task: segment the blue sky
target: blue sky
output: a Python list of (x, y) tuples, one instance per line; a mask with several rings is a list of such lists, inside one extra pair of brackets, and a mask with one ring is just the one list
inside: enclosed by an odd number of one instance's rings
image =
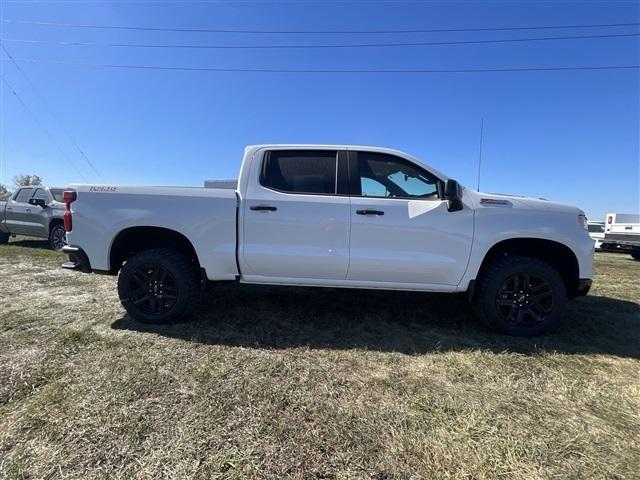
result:
[[(458, 74), (278, 74), (127, 70), (23, 62), (30, 59), (85, 63), (243, 68), (346, 69), (492, 68), (639, 64), (640, 50), (638, 36), (546, 42), (364, 49), (304, 50), (210, 50), (140, 49), (111, 47), (4, 44), (39, 91), (39, 96), (2, 52), (2, 74), (39, 120), (38, 124), (3, 83), (1, 87), (2, 184), (18, 173), (37, 173), (53, 186), (79, 181), (101, 182), (68, 138), (71, 134), (107, 183), (199, 185), (209, 178), (235, 178), (245, 144), (261, 143), (340, 143), (385, 146), (407, 151), (472, 188), (476, 183), (480, 119), (485, 119), (481, 190), (540, 196), (581, 206), (592, 219), (603, 218), (607, 211), (636, 212), (640, 211), (640, 147), (639, 143), (640, 75), (639, 70)], [(54, 2), (1, 0), (2, 18), (84, 24), (278, 30), (455, 28), (640, 22), (639, 2), (510, 2), (224, 2), (98, 1)], [(252, 35), (98, 30), (2, 23), (1, 38), (57, 41), (222, 44), (361, 43), (464, 40), (639, 32), (639, 27), (501, 32), (430, 33), (394, 35)]]

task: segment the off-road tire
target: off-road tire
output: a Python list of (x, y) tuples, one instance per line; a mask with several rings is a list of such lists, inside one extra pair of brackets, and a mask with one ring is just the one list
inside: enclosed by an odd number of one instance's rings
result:
[[(51, 227), (49, 235), (49, 243), (52, 249), (56, 251), (61, 251), (62, 247), (67, 244), (65, 238), (66, 232), (63, 223), (56, 223)], [(60, 238), (63, 238), (62, 243), (60, 243)]]
[(640, 261), (640, 251), (633, 251), (635, 252), (631, 252), (630, 254), (634, 260), (639, 261)]
[(0, 232), (0, 244), (7, 244), (10, 237), (10, 234), (8, 233)]
[[(494, 259), (479, 279), (473, 302), (474, 315), (488, 327), (504, 334), (529, 337), (548, 333), (558, 326), (566, 306), (567, 296), (566, 285), (558, 272), (547, 263), (531, 258), (513, 255), (508, 255)], [(514, 288), (518, 284), (526, 284), (530, 281), (531, 288)]]
[[(121, 269), (118, 280), (118, 292), (122, 305), (131, 317), (144, 323), (163, 324), (173, 323), (190, 315), (200, 298), (201, 291), (197, 268), (189, 258), (177, 251), (163, 248), (144, 251), (136, 254), (128, 259)], [(157, 307), (158, 311), (152, 311)]]

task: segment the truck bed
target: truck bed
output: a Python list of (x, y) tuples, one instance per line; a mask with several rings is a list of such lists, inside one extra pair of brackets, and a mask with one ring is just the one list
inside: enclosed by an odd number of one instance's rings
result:
[[(233, 280), (238, 274), (236, 260), (236, 226), (237, 194), (235, 190), (194, 187), (162, 187), (76, 184), (71, 187), (77, 191), (77, 200), (71, 205), (73, 228), (67, 236), (68, 244), (82, 246), (91, 261), (91, 269), (99, 271), (109, 271), (111, 267), (110, 250), (118, 236), (129, 229), (150, 227), (165, 228), (179, 233), (189, 240), (197, 254), (209, 280)], [(149, 234), (153, 234), (154, 230), (148, 229)]]

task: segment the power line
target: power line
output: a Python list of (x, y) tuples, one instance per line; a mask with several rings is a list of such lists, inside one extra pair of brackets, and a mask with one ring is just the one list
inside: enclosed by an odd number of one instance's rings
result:
[(0, 75), (0, 78), (19, 102), (32, 117), (36, 123), (42, 130), (63, 157), (66, 158), (83, 180), (87, 181), (86, 177), (82, 173), (75, 164), (63, 151), (48, 130), (31, 109), (27, 105), (5, 78), (4, 76)]
[(385, 43), (349, 44), (316, 44), (262, 45), (223, 45), (189, 44), (181, 45), (177, 44), (148, 44), (126, 43), (109, 43), (87, 42), (34, 40), (22, 39), (2, 39), (1, 42), (43, 45), (74, 46), (113, 47), (156, 48), (199, 49), (314, 49), (359, 48), (402, 47), (450, 45), (483, 44), (544, 41), (594, 39), (624, 37), (638, 37), (640, 33), (628, 33), (626, 34), (611, 34), (593, 35), (554, 37), (537, 37), (502, 39), (474, 40), (452, 41), (420, 42)]
[(529, 26), (499, 27), (476, 27), (462, 28), (458, 27), (429, 29), (390, 29), (356, 30), (302, 30), (296, 31), (278, 30), (242, 29), (216, 29), (194, 28), (152, 27), (147, 27), (116, 25), (106, 25), (66, 23), (12, 19), (6, 19), (2, 22), (9, 23), (45, 26), (97, 29), (110, 29), (148, 31), (206, 33), (266, 34), (398, 34), (421, 33), (456, 32), (503, 31), (528, 30), (559, 29), (594, 28), (623, 27), (640, 25), (638, 22), (626, 23), (588, 24)]
[(44, 98), (40, 93), (38, 89), (26, 73), (20, 66), (9, 52), (4, 45), (0, 44), (2, 49), (12, 62), (16, 68), (24, 77), (49, 112), (49, 114), (53, 117), (64, 134), (68, 137), (80, 154), (96, 175), (103, 181), (105, 181), (102, 176), (79, 145), (74, 138), (64, 126), (61, 120), (53, 112)]
[(571, 71), (620, 70), (640, 69), (640, 65), (585, 66), (561, 67), (527, 67), (505, 68), (463, 69), (278, 69), (236, 68), (196, 67), (140, 65), (105, 64), (73, 62), (65, 62), (36, 59), (18, 59), (22, 62), (70, 66), (124, 69), (177, 71), (221, 72), (228, 73), (272, 73), (295, 74), (438, 74), (461, 73), (493, 73), (516, 72)]

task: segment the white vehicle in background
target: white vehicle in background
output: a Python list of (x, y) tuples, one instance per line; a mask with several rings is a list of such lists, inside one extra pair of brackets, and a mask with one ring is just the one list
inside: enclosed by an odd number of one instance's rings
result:
[(640, 215), (634, 214), (608, 213), (606, 219), (604, 244), (609, 248), (620, 250), (628, 251), (635, 260), (640, 260)]
[(453, 179), (405, 153), (384, 148), (335, 145), (259, 145), (246, 148), (236, 188), (143, 187), (111, 185), (77, 185), (64, 193), (68, 246), (62, 250), (71, 257), (65, 268), (119, 275), (118, 290), (122, 304), (131, 316), (143, 322), (167, 323), (189, 314), (206, 283), (228, 281), (242, 283), (466, 293), (479, 319), (499, 332), (526, 336), (542, 334), (558, 324), (567, 299), (586, 294), (591, 286), (593, 271), (593, 242), (588, 235), (585, 213), (576, 207), (532, 198), (481, 193), (463, 188)]
[(594, 240), (595, 244), (595, 249), (598, 250), (602, 249), (605, 236), (605, 222), (595, 221), (588, 221), (588, 228), (589, 236)]

